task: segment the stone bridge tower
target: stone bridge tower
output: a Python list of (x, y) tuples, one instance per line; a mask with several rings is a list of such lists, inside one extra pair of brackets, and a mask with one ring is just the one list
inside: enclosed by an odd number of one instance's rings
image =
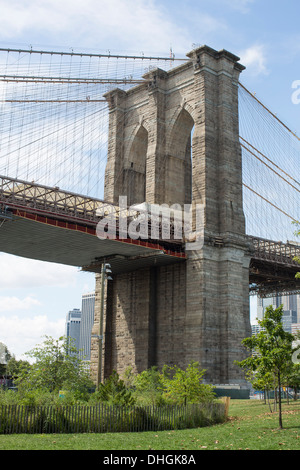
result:
[[(121, 375), (129, 365), (138, 372), (155, 365), (175, 364), (184, 369), (191, 360), (198, 361), (206, 371), (205, 382), (219, 384), (244, 384), (243, 373), (233, 362), (244, 358), (244, 350), (240, 340), (250, 335), (249, 304), (249, 267), (250, 255), (245, 237), (245, 226), (242, 197), (242, 168), (238, 118), (238, 84), (240, 72), (244, 69), (236, 56), (224, 50), (218, 52), (205, 45), (189, 53), (187, 62), (168, 72), (158, 69), (152, 70), (143, 77), (149, 81), (126, 92), (116, 88), (105, 95), (109, 105), (109, 138), (104, 200), (118, 204), (120, 194), (128, 196), (128, 205), (143, 202), (162, 204), (200, 203), (204, 205), (205, 241), (201, 250), (187, 251), (187, 260), (183, 263), (143, 269), (116, 275), (107, 287), (104, 321), (104, 344), (102, 364), (103, 376), (107, 377), (115, 368)], [(96, 342), (92, 340), (92, 363), (95, 368), (98, 360)], [(96, 313), (100, 302), (100, 275), (96, 282)], [(95, 329), (100, 317), (95, 315)]]

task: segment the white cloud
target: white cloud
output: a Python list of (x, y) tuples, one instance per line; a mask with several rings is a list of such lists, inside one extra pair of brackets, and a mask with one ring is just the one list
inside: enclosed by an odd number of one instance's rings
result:
[(17, 297), (0, 296), (0, 312), (6, 312), (16, 310), (27, 310), (35, 306), (40, 306), (41, 302), (29, 295), (30, 296), (26, 296), (23, 300)]
[[(41, 30), (44, 28), (48, 29), (53, 27), (53, 32), (57, 31), (57, 29), (62, 28), (66, 25), (65, 15), (59, 16), (59, 2), (55, 1), (45, 1), (42, 3), (35, 0), (13, 0), (9, 2), (3, 0), (0, 2), (1, 8), (1, 18), (0, 23), (3, 37), (12, 38), (17, 36), (27, 30), (34, 28)], [(60, 5), (67, 5), (68, 1), (63, 1)]]
[[(80, 41), (81, 46), (95, 46), (95, 37), (97, 42), (96, 46), (102, 43), (102, 47), (111, 47), (112, 39), (117, 47), (122, 49), (132, 43), (144, 48), (148, 46), (159, 51), (162, 44), (170, 45), (170, 37), (175, 37), (179, 44), (186, 40), (186, 34), (183, 29), (174, 25), (169, 19), (168, 12), (164, 6), (151, 0), (85, 0), (84, 4), (81, 0), (43, 0), (13, 0), (9, 2), (0, 1), (1, 8), (0, 27), (0, 39), (15, 39), (19, 36), (29, 32), (38, 33), (42, 36), (50, 33), (59, 40), (61, 34), (65, 38), (70, 35), (69, 41)], [(88, 42), (92, 39), (92, 44)]]
[(266, 49), (264, 45), (258, 44), (250, 47), (240, 52), (239, 55), (241, 59), (241, 63), (246, 66), (247, 70), (250, 74), (255, 76), (263, 74), (263, 75), (267, 75), (269, 72), (266, 65), (267, 61), (266, 54)]
[(226, 0), (227, 5), (236, 10), (244, 14), (248, 13), (250, 10), (250, 5), (256, 0)]
[(240, 13), (245, 14), (249, 13), (251, 10), (251, 5), (257, 0), (210, 0), (210, 3), (214, 3), (218, 5), (219, 9), (221, 10), (225, 8), (227, 10), (229, 9), (234, 10)]
[(0, 316), (0, 322), (1, 328), (0, 337), (0, 341), (6, 345), (11, 354), (15, 355), (18, 360), (22, 358), (28, 360), (28, 356), (24, 357), (24, 354), (37, 345), (43, 343), (45, 334), (54, 338), (57, 338), (64, 335), (65, 321), (66, 320), (62, 319), (55, 321), (50, 321), (46, 315), (40, 315), (32, 317), (20, 317), (16, 315), (11, 316)]
[(49, 286), (65, 287), (75, 285), (76, 279), (77, 268), (53, 263), (48, 263), (36, 260), (32, 260), (2, 253), (0, 256), (0, 286), (2, 289), (7, 288), (27, 288)]

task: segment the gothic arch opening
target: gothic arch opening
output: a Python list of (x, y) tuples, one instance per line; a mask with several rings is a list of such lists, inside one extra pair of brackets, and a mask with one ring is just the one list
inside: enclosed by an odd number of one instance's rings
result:
[(148, 133), (144, 126), (141, 125), (136, 133), (132, 143), (125, 163), (124, 178), (124, 195), (127, 195), (127, 201), (128, 205), (140, 203), (145, 201), (146, 185), (146, 160), (148, 145)]
[(194, 121), (190, 114), (184, 109), (182, 109), (175, 122), (171, 133), (168, 148), (168, 152), (166, 162), (166, 178), (165, 185), (166, 203), (171, 204), (177, 203), (181, 205), (186, 204), (190, 204), (192, 200), (192, 138), (194, 127)]

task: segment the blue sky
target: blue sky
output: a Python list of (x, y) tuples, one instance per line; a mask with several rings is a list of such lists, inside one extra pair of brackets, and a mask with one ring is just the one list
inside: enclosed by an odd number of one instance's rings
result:
[[(282, 1), (276, 0), (175, 0), (169, 1), (139, 0), (0, 0), (0, 48), (40, 48), (96, 52), (103, 53), (109, 49), (111, 53), (165, 55), (169, 53), (171, 47), (176, 56), (184, 57), (195, 45), (206, 44), (216, 49), (226, 49), (239, 56), (246, 69), (241, 76), (241, 81), (290, 127), (300, 135), (300, 106), (292, 103), (292, 83), (300, 78), (300, 32), (299, 25), (300, 3), (295, 0)], [(0, 338), (18, 358), (26, 351), (40, 341), (43, 334), (57, 336), (64, 333), (64, 322), (68, 310), (81, 307), (81, 294), (94, 289), (94, 276), (69, 267), (35, 262), (0, 254)]]

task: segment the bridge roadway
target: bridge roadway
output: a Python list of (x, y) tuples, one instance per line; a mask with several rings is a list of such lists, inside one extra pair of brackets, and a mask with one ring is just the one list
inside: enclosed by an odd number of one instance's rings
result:
[(101, 200), (63, 191), (58, 188), (54, 188), (5, 177), (0, 177), (0, 251), (34, 259), (81, 267), (87, 270), (96, 271), (100, 263), (104, 260), (110, 263), (115, 273), (124, 272), (148, 266), (157, 266), (182, 261), (186, 258), (183, 247), (181, 243), (158, 240), (136, 240), (129, 238), (120, 240), (120, 238), (100, 240), (96, 233), (96, 227), (101, 218), (95, 213), (100, 207), (105, 214), (111, 210), (112, 205)]
[[(110, 263), (114, 273), (130, 271), (149, 266), (158, 266), (174, 263), (183, 262), (187, 257), (184, 248), (184, 243), (173, 239), (165, 240), (115, 239), (100, 240), (96, 233), (96, 227), (101, 217), (96, 212), (99, 207), (106, 213), (112, 205), (104, 201), (53, 188), (11, 178), (0, 176), (0, 251), (28, 258), (80, 267), (85, 271), (97, 272), (101, 263), (105, 261)], [(300, 256), (300, 246), (293, 243), (285, 243), (248, 236), (252, 248), (250, 253), (249, 288), (250, 294), (258, 294), (265, 297), (278, 293), (291, 293), (300, 292), (300, 279), (295, 279), (295, 275), (300, 269), (299, 264), (293, 259)], [(222, 247), (223, 239), (205, 241)]]

